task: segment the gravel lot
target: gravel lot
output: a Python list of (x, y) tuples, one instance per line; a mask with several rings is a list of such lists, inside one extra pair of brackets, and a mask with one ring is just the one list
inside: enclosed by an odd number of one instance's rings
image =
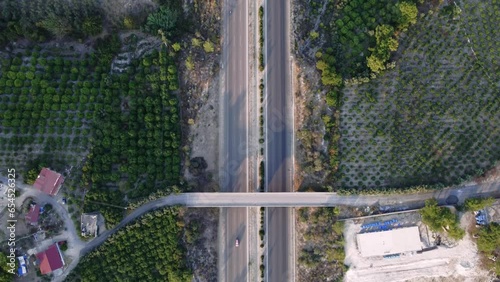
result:
[[(355, 222), (351, 220), (347, 220), (345, 225), (344, 234), (346, 241), (346, 257), (345, 262), (350, 268), (345, 277), (345, 282), (394, 281), (410, 281), (414, 282), (435, 281), (490, 281), (487, 272), (479, 268), (479, 259), (476, 246), (468, 233), (460, 242), (452, 247), (441, 246), (436, 250), (431, 251), (420, 254), (410, 254), (393, 259), (383, 259), (378, 257), (368, 258), (361, 257), (357, 249), (356, 242), (356, 235), (361, 229), (362, 222)], [(432, 243), (432, 233), (427, 234), (425, 226), (417, 223), (420, 227), (421, 234), (422, 246), (425, 247)], [(462, 227), (466, 227), (472, 219), (468, 216), (464, 216), (461, 220)], [(413, 215), (405, 214), (402, 218), (395, 216), (391, 217), (404, 220)], [(386, 218), (382, 218), (379, 220), (386, 220)], [(408, 220), (410, 224), (412, 220)]]

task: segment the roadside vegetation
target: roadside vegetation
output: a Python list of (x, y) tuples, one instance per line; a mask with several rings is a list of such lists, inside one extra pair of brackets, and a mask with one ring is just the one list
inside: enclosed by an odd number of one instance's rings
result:
[(66, 279), (66, 281), (84, 282), (97, 281), (122, 281), (126, 280), (141, 281), (191, 281), (192, 275), (186, 264), (186, 253), (179, 240), (182, 235), (182, 228), (183, 224), (179, 217), (179, 208), (167, 208), (148, 213), (111, 236), (105, 243), (81, 259), (78, 265)]
[(218, 253), (218, 242), (217, 235), (219, 215), (219, 208), (191, 208), (182, 210), (181, 214), (184, 221), (176, 223), (183, 228), (181, 239), (182, 243), (186, 250), (186, 263), (189, 269), (193, 272), (193, 276), (192, 280), (200, 281), (213, 282), (217, 281), (217, 275), (218, 267), (217, 263)]
[(264, 55), (264, 7), (260, 5), (259, 10), (259, 71), (263, 71), (265, 66)]
[[(0, 282), (8, 282), (13, 281), (13, 280), (15, 276), (9, 272), (10, 268), (7, 264), (11, 262), (10, 261), (6, 254), (2, 252), (0, 252)], [(17, 265), (17, 259), (16, 261), (16, 267)]]
[(446, 207), (438, 207), (436, 199), (426, 200), (425, 207), (419, 211), (422, 217), (422, 222), (428, 226), (430, 230), (440, 233), (445, 232), (451, 239), (459, 240), (463, 238), (465, 234), (464, 230), (460, 228), (460, 223), (456, 214)]
[(336, 221), (340, 210), (337, 208), (301, 208), (297, 210), (297, 221), (296, 228), (298, 245), (297, 264), (298, 269), (297, 274), (298, 281), (342, 281), (343, 276), (347, 270), (344, 261), (345, 256), (343, 230), (344, 226), (343, 222)]
[(500, 260), (498, 259), (500, 256), (500, 224), (496, 223), (491, 223), (486, 226), (481, 228), (478, 233), (479, 239), (478, 237), (477, 242), (478, 250), (483, 254), (485, 258), (483, 261), (485, 265), (488, 270), (493, 269), (497, 276), (500, 277)]
[(487, 198), (470, 198), (466, 199), (464, 203), (464, 207), (466, 211), (478, 211), (487, 207), (492, 206), (495, 201), (495, 199), (491, 197)]

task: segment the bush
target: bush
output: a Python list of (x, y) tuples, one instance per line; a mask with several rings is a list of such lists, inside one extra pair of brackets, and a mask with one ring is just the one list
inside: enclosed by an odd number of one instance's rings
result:
[(128, 16), (124, 18), (123, 25), (125, 29), (134, 29), (135, 27), (135, 22), (133, 18), (129, 16)]
[(182, 49), (180, 44), (179, 43), (176, 43), (172, 44), (172, 49), (176, 52), (180, 51)]
[(201, 42), (200, 40), (196, 38), (192, 38), (191, 42), (193, 47), (199, 47), (201, 46)]
[(96, 16), (91, 16), (93, 17), (88, 17), (83, 20), (82, 25), (82, 31), (85, 36), (93, 36), (98, 34), (102, 32), (102, 20), (100, 17)]
[(479, 230), (479, 237), (477, 242), (478, 250), (484, 252), (489, 253), (493, 252), (500, 247), (500, 224), (496, 223), (492, 223)]
[(214, 44), (209, 40), (208, 40), (204, 42), (203, 47), (205, 51), (205, 52), (210, 53), (214, 52)]
[(168, 37), (172, 36), (178, 21), (180, 17), (179, 11), (173, 8), (163, 6), (156, 12), (149, 15), (146, 22), (145, 26), (145, 30), (150, 33), (156, 35), (158, 32), (158, 30), (162, 30)]
[(23, 83), (23, 81), (19, 79), (17, 79), (14, 81), (14, 85), (17, 89), (18, 88), (22, 87)]
[(431, 230), (435, 232), (442, 232), (444, 227), (448, 232), (448, 234), (451, 238), (459, 240), (466, 234), (459, 226), (457, 216), (453, 213), (448, 208), (444, 207), (438, 207), (436, 199), (426, 200), (425, 207), (420, 210), (420, 214), (422, 215), (422, 222), (427, 225), (428, 225)]
[(466, 200), (465, 199), (464, 206), (467, 211), (475, 211), (480, 210), (484, 208), (492, 205), (495, 201), (495, 199), (490, 197), (491, 198), (470, 198)]
[(319, 37), (319, 33), (315, 31), (312, 31), (309, 33), (311, 40), (314, 40), (318, 38)]
[(193, 60), (191, 56), (189, 56), (186, 58), (185, 65), (188, 70), (193, 70), (194, 68), (194, 64)]
[(96, 50), (96, 56), (100, 64), (105, 65), (109, 67), (109, 65), (115, 55), (117, 54), (121, 47), (121, 43), (120, 39), (116, 33), (112, 35), (108, 35), (102, 39), (98, 38), (96, 42), (94, 47)]

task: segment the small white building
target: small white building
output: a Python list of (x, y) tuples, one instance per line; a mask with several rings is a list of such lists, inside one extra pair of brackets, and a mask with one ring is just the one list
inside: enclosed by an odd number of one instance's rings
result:
[(392, 230), (357, 234), (357, 243), (358, 249), (363, 257), (382, 256), (402, 253), (421, 250), (422, 246), (419, 230), (417, 226), (413, 226), (411, 227), (401, 228)]

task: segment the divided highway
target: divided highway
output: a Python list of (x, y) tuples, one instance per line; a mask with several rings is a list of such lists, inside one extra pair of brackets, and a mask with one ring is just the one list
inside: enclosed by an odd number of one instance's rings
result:
[[(223, 0), (223, 7), (222, 56), (221, 69), (223, 82), (221, 85), (222, 91), (220, 99), (220, 150), (219, 162), (220, 184), (221, 192), (248, 192), (248, 66), (248, 0)], [(248, 270), (247, 225), (248, 209), (242, 206), (241, 208), (222, 208), (221, 213), (221, 231), (225, 234), (219, 234), (222, 246), (219, 258), (219, 281), (235, 282), (236, 281), (248, 281)], [(234, 246), (236, 239), (240, 241), (239, 247)]]
[[(288, 192), (292, 190), (293, 169), (292, 164), (293, 116), (292, 93), (290, 75), (290, 44), (289, 33), (290, 1), (284, 0), (265, 1), (265, 35), (266, 77), (265, 81), (266, 91), (266, 156), (265, 162), (266, 192)], [(267, 254), (266, 281), (279, 282), (285, 282), (294, 281), (294, 256), (291, 235), (293, 234), (291, 208), (266, 208), (266, 248)], [(276, 198), (285, 199), (286, 195), (276, 195)]]

